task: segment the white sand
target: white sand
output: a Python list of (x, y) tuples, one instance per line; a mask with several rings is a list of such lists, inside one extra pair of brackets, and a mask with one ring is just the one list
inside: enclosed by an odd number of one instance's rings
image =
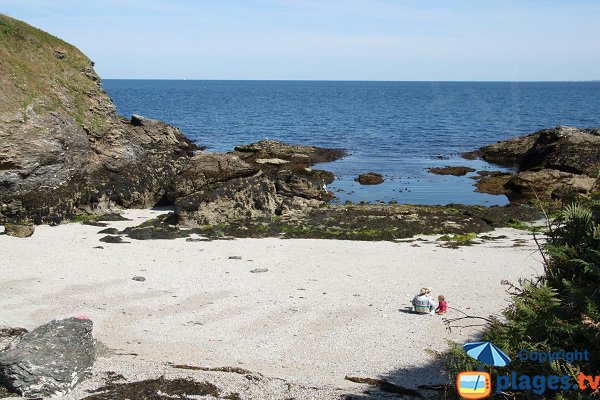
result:
[[(480, 316), (499, 313), (507, 304), (506, 288), (499, 282), (540, 274), (543, 266), (529, 233), (510, 229), (501, 229), (489, 234), (508, 238), (457, 249), (442, 248), (431, 236), (424, 242), (400, 243), (321, 240), (244, 239), (186, 243), (186, 239), (141, 241), (127, 239), (130, 244), (109, 244), (99, 242), (101, 228), (73, 223), (56, 227), (38, 226), (33, 237), (24, 240), (0, 235), (0, 325), (33, 328), (50, 320), (84, 313), (93, 320), (95, 337), (117, 353), (110, 358), (116, 363), (120, 360), (212, 366), (233, 366), (302, 384), (354, 390), (356, 386), (344, 380), (344, 376), (387, 377), (403, 385), (439, 382), (441, 378), (428, 350), (441, 351), (447, 348), (446, 339), (464, 342), (475, 330), (445, 330), (442, 316), (421, 316), (402, 312), (421, 286), (430, 286), (434, 295), (445, 294), (450, 306)], [(112, 228), (138, 224), (159, 212), (146, 210), (130, 210), (123, 213), (134, 221), (108, 223)], [(254, 268), (268, 268), (268, 273), (250, 273)], [(524, 246), (514, 247), (515, 240), (527, 240)], [(145, 282), (132, 281), (133, 276), (145, 276)], [(458, 312), (450, 310), (447, 317), (460, 316)], [(138, 356), (124, 356), (119, 353), (134, 353)], [(240, 255), (241, 260), (228, 258)]]

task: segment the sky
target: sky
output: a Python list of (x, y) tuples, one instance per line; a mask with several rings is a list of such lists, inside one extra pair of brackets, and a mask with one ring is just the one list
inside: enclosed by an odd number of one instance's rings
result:
[(0, 0), (0, 12), (29, 23), (75, 45), (96, 62), (96, 70), (103, 78), (140, 79), (249, 79), (455, 81), (545, 81), (600, 80), (600, 1), (594, 0), (230, 0)]

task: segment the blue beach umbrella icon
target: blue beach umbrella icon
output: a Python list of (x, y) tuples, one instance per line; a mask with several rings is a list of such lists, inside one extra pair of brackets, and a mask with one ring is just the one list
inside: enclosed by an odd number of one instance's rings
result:
[(469, 343), (465, 343), (463, 347), (467, 355), (483, 363), (499, 367), (503, 367), (509, 364), (511, 360), (507, 355), (498, 348), (489, 342), (473, 342)]

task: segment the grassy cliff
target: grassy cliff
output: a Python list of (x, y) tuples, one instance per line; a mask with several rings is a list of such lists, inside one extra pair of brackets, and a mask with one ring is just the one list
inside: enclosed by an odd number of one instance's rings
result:
[[(92, 61), (76, 48), (60, 39), (27, 24), (4, 15), (0, 14), (0, 87), (2, 91), (0, 98), (0, 115), (21, 113), (24, 120), (28, 119), (28, 108), (39, 115), (49, 112), (63, 111), (72, 116), (79, 126), (94, 129), (102, 128), (107, 122), (105, 118), (101, 118), (95, 113), (100, 103), (111, 103), (99, 84), (99, 77), (94, 73)], [(101, 104), (104, 109), (107, 104)]]

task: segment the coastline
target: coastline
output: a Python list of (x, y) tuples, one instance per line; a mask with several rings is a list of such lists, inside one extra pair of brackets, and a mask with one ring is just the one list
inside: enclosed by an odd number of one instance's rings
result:
[[(102, 227), (73, 223), (55, 226), (39, 225), (34, 236), (26, 240), (0, 235), (0, 251), (6, 255), (5, 272), (0, 283), (5, 289), (5, 306), (0, 313), (0, 325), (19, 326), (30, 329), (50, 320), (84, 313), (94, 321), (94, 337), (109, 349), (99, 368), (126, 363), (150, 362), (169, 370), (165, 363), (218, 367), (238, 367), (296, 384), (355, 392), (364, 388), (343, 380), (346, 375), (381, 377), (410, 388), (417, 370), (421, 384), (443, 383), (430, 353), (446, 350), (446, 339), (461, 342), (473, 337), (477, 330), (446, 330), (440, 316), (421, 316), (403, 312), (420, 286), (431, 286), (435, 294), (445, 294), (450, 306), (482, 317), (502, 312), (509, 298), (500, 282), (542, 274), (542, 267), (530, 233), (504, 227), (487, 235), (499, 238), (460, 248), (443, 248), (434, 236), (423, 236), (419, 241), (376, 242), (312, 239), (241, 239), (188, 242), (184, 239), (140, 241), (126, 238), (130, 243), (114, 244), (100, 242)], [(123, 215), (132, 221), (108, 222), (109, 227), (126, 228), (161, 214), (154, 210), (123, 210)], [(135, 275), (146, 278), (142, 282), (131, 280)]]

